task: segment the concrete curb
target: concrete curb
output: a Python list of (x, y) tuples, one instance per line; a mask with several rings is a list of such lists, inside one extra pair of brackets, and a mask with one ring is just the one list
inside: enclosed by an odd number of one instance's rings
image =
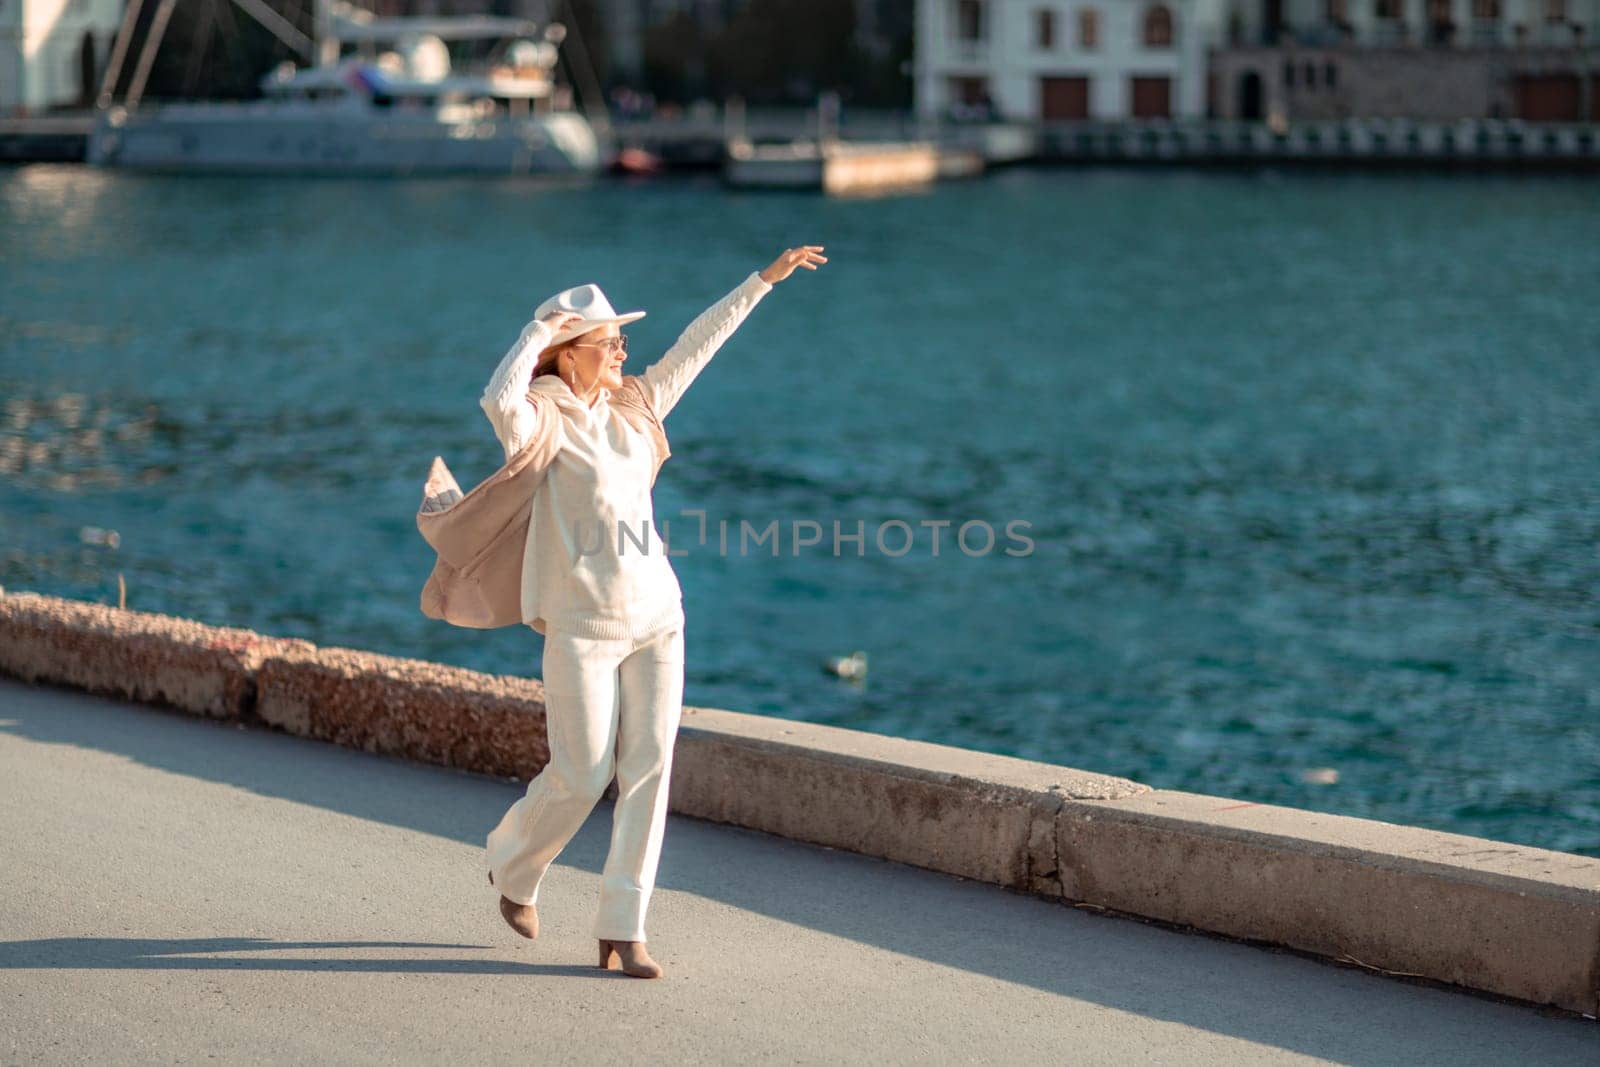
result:
[(1600, 1014), (1600, 859), (1395, 824), (1183, 792), (1160, 790), (1096, 804), (1068, 801), (1057, 824), (1062, 897), (1403, 974), (1418, 976), (1592, 1015)]
[(932, 743), (715, 709), (686, 708), (674, 756), (671, 807), (673, 811), (923, 867), (1029, 892), (1060, 896), (1054, 865), (1054, 824), (1063, 799), (1128, 797), (1151, 791), (1149, 787), (1123, 779)]
[[(919, 741), (722, 710), (687, 707), (674, 751), (671, 811), (892, 860), (1052, 898), (1188, 926), (1584, 1013), (1600, 1015), (1600, 859), (1374, 821), (1152, 788), (1124, 779)], [(547, 761), (542, 684), (423, 662), (272, 638), (165, 617), (26, 594), (0, 595), (0, 672), (225, 718), (252, 717), (299, 735), (466, 770), (527, 779)]]

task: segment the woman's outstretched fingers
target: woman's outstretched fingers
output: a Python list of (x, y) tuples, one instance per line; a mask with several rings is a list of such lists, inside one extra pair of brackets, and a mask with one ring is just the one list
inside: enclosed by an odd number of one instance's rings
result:
[(770, 285), (789, 277), (795, 268), (802, 266), (812, 270), (817, 269), (815, 264), (828, 262), (826, 257), (821, 255), (821, 251), (824, 246), (801, 246), (785, 249), (775, 261), (760, 274)]

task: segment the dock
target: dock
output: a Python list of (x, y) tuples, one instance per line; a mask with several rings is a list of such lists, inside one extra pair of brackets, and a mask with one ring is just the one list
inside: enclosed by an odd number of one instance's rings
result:
[(1364, 167), (1403, 166), (1432, 168), (1519, 167), (1534, 169), (1589, 169), (1600, 167), (1600, 123), (1530, 123), (1519, 120), (1477, 119), (1445, 122), (1387, 118), (1348, 119), (1273, 123), (1261, 121), (1161, 121), (1104, 123), (1090, 122), (1045, 123), (1039, 126), (1038, 160), (1068, 163), (1270, 164), (1295, 163)]
[[(746, 143), (775, 159), (767, 144), (934, 145), (938, 158), (938, 178), (977, 173), (1018, 163), (1213, 166), (1314, 165), (1359, 169), (1402, 167), (1441, 169), (1600, 170), (1600, 123), (1544, 123), (1505, 119), (1475, 119), (1447, 122), (1378, 118), (1283, 122), (1219, 120), (1070, 121), (1062, 122), (940, 122), (897, 112), (854, 112), (836, 127), (821, 128), (812, 112), (804, 109), (754, 109), (737, 115), (737, 129), (720, 110), (713, 108), (669, 118), (618, 118), (612, 124), (619, 147), (641, 149), (660, 160), (666, 171), (721, 171), (734, 161), (734, 146)], [(94, 113), (76, 112), (58, 115), (0, 119), (0, 162), (83, 161)], [(798, 148), (792, 169), (763, 161), (763, 169), (804, 171)], [(887, 170), (915, 170), (902, 154)]]
[(88, 139), (96, 121), (92, 113), (76, 113), (68, 115), (15, 118), (0, 118), (0, 163), (49, 162), (83, 162), (86, 157)]

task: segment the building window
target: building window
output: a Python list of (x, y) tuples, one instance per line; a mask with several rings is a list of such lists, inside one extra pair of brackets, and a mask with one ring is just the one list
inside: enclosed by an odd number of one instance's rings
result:
[(1084, 8), (1079, 11), (1078, 24), (1079, 47), (1085, 50), (1092, 50), (1098, 47), (1099, 14), (1096, 8)]
[(1051, 49), (1054, 45), (1054, 12), (1048, 9), (1041, 9), (1036, 12), (1036, 37), (1037, 47), (1041, 49)]
[(1473, 18), (1481, 20), (1498, 20), (1501, 16), (1501, 5), (1500, 0), (1473, 0), (1472, 7)]
[(1325, 11), (1326, 21), (1332, 24), (1341, 25), (1347, 21), (1347, 13), (1346, 0), (1326, 0)]
[(982, 0), (956, 0), (957, 38), (964, 41), (978, 41), (983, 39), (984, 35), (983, 17), (984, 13)]
[(1325, 64), (1323, 76), (1323, 83), (1326, 88), (1331, 89), (1336, 88), (1337, 84), (1337, 68), (1334, 63), (1330, 62)]
[(1567, 14), (1567, 7), (1566, 0), (1544, 0), (1545, 22), (1566, 22)]
[(1303, 78), (1306, 88), (1310, 90), (1315, 88), (1316, 80), (1316, 70), (1314, 64), (1308, 61), (1304, 64)]
[(1296, 69), (1293, 63), (1285, 60), (1282, 71), (1283, 81), (1286, 88), (1293, 89), (1296, 83)]
[(1374, 0), (1374, 16), (1379, 19), (1395, 20), (1401, 17), (1402, 0)]
[(1170, 9), (1163, 5), (1157, 4), (1146, 11), (1143, 22), (1143, 41), (1146, 47), (1170, 47), (1173, 42), (1173, 19)]

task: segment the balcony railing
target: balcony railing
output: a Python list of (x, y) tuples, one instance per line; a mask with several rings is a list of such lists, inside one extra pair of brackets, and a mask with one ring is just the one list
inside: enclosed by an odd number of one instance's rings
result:
[(1503, 22), (1495, 19), (1480, 19), (1472, 19), (1465, 42), (1475, 47), (1490, 47), (1499, 45), (1505, 42), (1507, 38)]
[(1585, 31), (1584, 25), (1570, 22), (1540, 23), (1522, 27), (1508, 19), (1473, 19), (1464, 26), (1453, 22), (1419, 23), (1385, 19), (1376, 23), (1364, 34), (1347, 25), (1325, 22), (1280, 27), (1275, 33), (1265, 31), (1254, 34), (1218, 30), (1206, 36), (1211, 48), (1245, 47), (1363, 48), (1404, 47), (1461, 48), (1569, 47), (1600, 44), (1600, 25)]

